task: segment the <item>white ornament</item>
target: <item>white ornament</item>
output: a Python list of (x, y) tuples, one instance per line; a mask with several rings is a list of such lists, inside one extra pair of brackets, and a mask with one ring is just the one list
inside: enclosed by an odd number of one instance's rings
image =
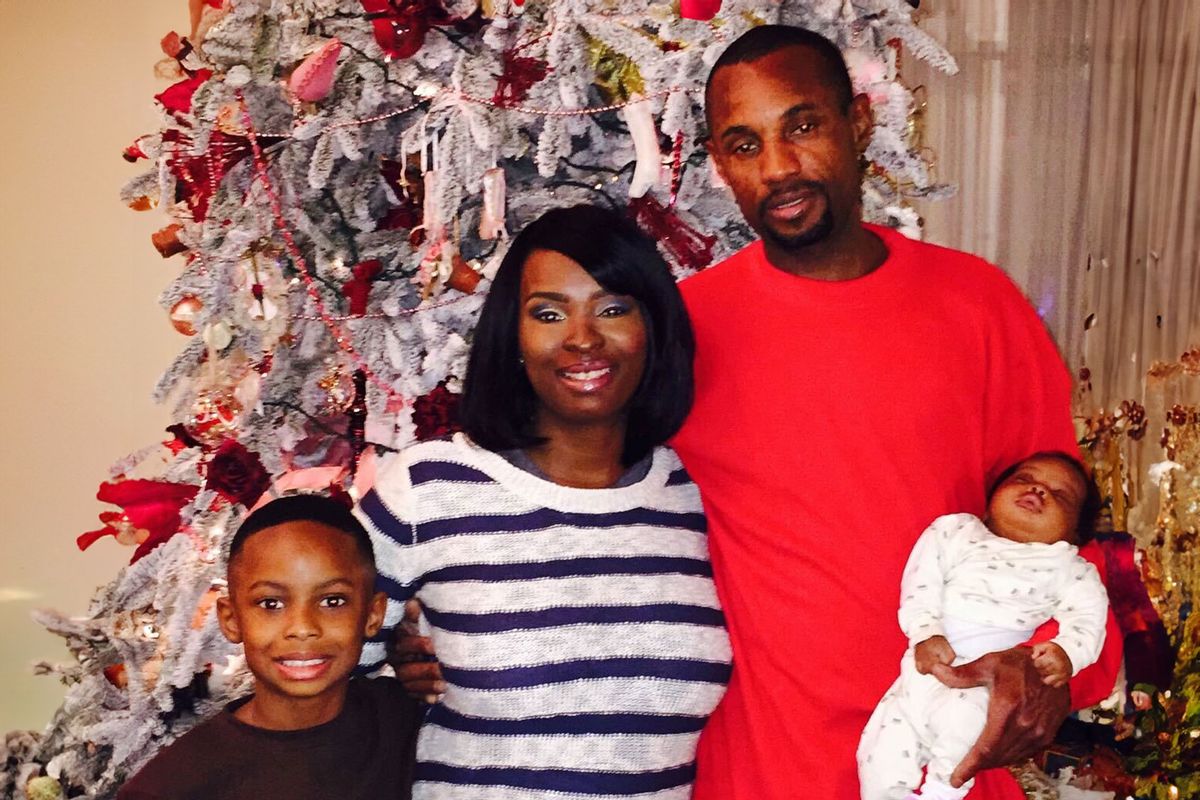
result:
[(202, 337), (204, 341), (210, 349), (217, 351), (222, 351), (229, 347), (233, 340), (233, 333), (230, 325), (224, 321), (218, 321), (218, 322), (207, 325), (204, 330)]
[(629, 104), (622, 109), (622, 113), (630, 132), (635, 151), (636, 163), (629, 190), (630, 198), (642, 197), (659, 183), (662, 169), (662, 156), (658, 142), (658, 133), (649, 101), (635, 95)]
[(482, 207), (479, 225), (479, 235), (482, 240), (493, 240), (499, 238), (508, 238), (505, 226), (506, 204), (506, 186), (504, 169), (495, 166), (484, 172), (482, 180)]

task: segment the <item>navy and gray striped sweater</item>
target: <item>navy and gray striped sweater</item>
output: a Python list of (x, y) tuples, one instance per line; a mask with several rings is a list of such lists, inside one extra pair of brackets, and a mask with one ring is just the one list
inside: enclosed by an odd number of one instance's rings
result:
[[(712, 580), (699, 493), (670, 449), (658, 448), (645, 478), (624, 488), (584, 489), (559, 486), (526, 472), (459, 435), (450, 440), (421, 443), (392, 458), (358, 511), (373, 537), (381, 582), (389, 597), (387, 630), (401, 618), (403, 602), (414, 596), (421, 600), (449, 689), (442, 702), (431, 708), (418, 742), (416, 798), (555, 800), (637, 797), (647, 800), (683, 800), (689, 796), (699, 730), (722, 696), (730, 673), (730, 648)], [(386, 631), (364, 648), (363, 663), (380, 663)]]

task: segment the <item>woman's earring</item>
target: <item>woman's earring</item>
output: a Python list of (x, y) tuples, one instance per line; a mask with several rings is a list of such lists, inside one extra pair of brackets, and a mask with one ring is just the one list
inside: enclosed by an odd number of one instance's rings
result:
[(524, 366), (526, 360), (522, 357), (524, 356), (519, 356), (518, 359), (518, 363), (520, 366)]

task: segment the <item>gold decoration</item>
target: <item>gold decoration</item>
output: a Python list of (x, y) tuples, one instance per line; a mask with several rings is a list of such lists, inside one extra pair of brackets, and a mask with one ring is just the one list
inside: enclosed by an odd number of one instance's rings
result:
[(1132, 401), (1124, 401), (1113, 414), (1100, 409), (1089, 416), (1079, 418), (1079, 444), (1111, 516), (1113, 530), (1127, 530), (1127, 510), (1138, 502), (1136, 482), (1127, 481), (1125, 450), (1129, 443), (1141, 440), (1146, 432), (1147, 422), (1144, 406)]
[(322, 413), (329, 415), (336, 415), (346, 412), (354, 399), (354, 386), (353, 377), (342, 363), (332, 363), (326, 372), (317, 382), (318, 386), (327, 393), (323, 406)]
[(615, 50), (600, 40), (590, 37), (586, 37), (589, 64), (595, 73), (594, 83), (601, 91), (607, 103), (624, 103), (629, 101), (632, 95), (645, 95), (645, 82), (635, 62), (629, 57)]
[(1155, 525), (1154, 540), (1162, 566), (1165, 613), (1164, 621), (1171, 630), (1177, 629), (1181, 610), (1186, 604), (1195, 607), (1200, 601), (1200, 554), (1196, 551), (1200, 540), (1200, 407), (1175, 404), (1167, 414), (1166, 427), (1160, 443), (1165, 448), (1167, 460), (1156, 467), (1160, 480), (1160, 505)]

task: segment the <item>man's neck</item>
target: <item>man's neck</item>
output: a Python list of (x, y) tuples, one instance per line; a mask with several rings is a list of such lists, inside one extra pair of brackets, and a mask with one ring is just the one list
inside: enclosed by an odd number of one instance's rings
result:
[(860, 278), (872, 272), (884, 263), (888, 255), (887, 247), (876, 235), (856, 221), (846, 230), (832, 234), (820, 242), (794, 249), (785, 248), (773, 243), (768, 237), (763, 239), (764, 249), (767, 261), (772, 267), (797, 276), (824, 281), (846, 281)]

